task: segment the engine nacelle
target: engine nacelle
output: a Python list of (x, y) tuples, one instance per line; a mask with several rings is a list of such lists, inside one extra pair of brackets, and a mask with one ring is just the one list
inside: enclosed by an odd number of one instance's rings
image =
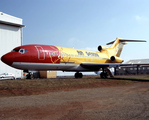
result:
[(110, 60), (113, 61), (117, 60), (116, 59), (115, 56), (111, 56)]
[(98, 51), (100, 51), (100, 52), (104, 50), (105, 50), (107, 49), (103, 46), (98, 46)]
[(122, 63), (124, 61), (120, 58), (115, 56), (111, 56), (110, 59), (112, 62), (118, 63)]

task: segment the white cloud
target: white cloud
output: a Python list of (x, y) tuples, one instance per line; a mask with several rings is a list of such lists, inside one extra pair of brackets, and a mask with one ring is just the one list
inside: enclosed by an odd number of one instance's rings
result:
[(141, 22), (147, 22), (148, 20), (148, 18), (144, 16), (141, 16), (137, 15), (135, 16), (134, 16), (136, 21)]
[(74, 38), (70, 38), (72, 39), (69, 39), (67, 43), (68, 45), (72, 45), (76, 43), (77, 41), (78, 43), (78, 39)]
[[(86, 50), (91, 51), (96, 51), (97, 53), (98, 49), (98, 45), (97, 47), (84, 47), (84, 43), (85, 44), (87, 43), (82, 40), (76, 39), (77, 38), (72, 38), (67, 41), (67, 45), (68, 47), (72, 47), (76, 49)], [(82, 48), (82, 46), (83, 46), (83, 47)]]
[(84, 42), (76, 38), (70, 38), (67, 42), (68, 47), (69, 46), (73, 46), (73, 47), (83, 44)]
[(97, 47), (85, 47), (87, 48), (83, 48), (83, 50), (95, 51), (99, 51), (97, 49)]

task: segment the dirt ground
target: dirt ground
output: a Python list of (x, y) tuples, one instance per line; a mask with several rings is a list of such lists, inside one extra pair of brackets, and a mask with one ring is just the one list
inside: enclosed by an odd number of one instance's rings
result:
[(4, 97), (0, 97), (0, 120), (41, 120), (39, 119), (48, 120), (110, 120), (127, 120), (125, 119), (132, 120), (149, 120), (149, 82), (139, 82), (127, 85), (115, 86), (96, 88), (74, 89), (70, 91), (59, 91), (51, 92), (44, 94), (26, 96)]

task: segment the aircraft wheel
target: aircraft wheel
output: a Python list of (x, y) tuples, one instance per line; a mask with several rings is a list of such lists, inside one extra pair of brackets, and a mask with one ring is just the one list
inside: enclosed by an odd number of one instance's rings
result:
[(100, 74), (101, 79), (102, 78), (104, 78), (104, 73), (102, 71)]
[(83, 76), (83, 74), (81, 73), (77, 73), (79, 72), (75, 73), (75, 78), (82, 78)]
[(82, 78), (83, 76), (83, 74), (81, 73), (79, 73), (79, 78)]
[(107, 78), (108, 75), (107, 72), (101, 72), (100, 77), (103, 78)]
[(75, 73), (74, 77), (75, 75), (75, 78), (78, 78), (78, 73)]

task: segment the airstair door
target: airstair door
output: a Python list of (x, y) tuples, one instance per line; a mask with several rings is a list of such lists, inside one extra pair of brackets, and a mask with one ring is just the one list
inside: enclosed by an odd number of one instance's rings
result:
[(38, 54), (38, 59), (40, 60), (44, 60), (45, 58), (45, 54), (44, 49), (40, 46), (35, 46), (37, 50)]

